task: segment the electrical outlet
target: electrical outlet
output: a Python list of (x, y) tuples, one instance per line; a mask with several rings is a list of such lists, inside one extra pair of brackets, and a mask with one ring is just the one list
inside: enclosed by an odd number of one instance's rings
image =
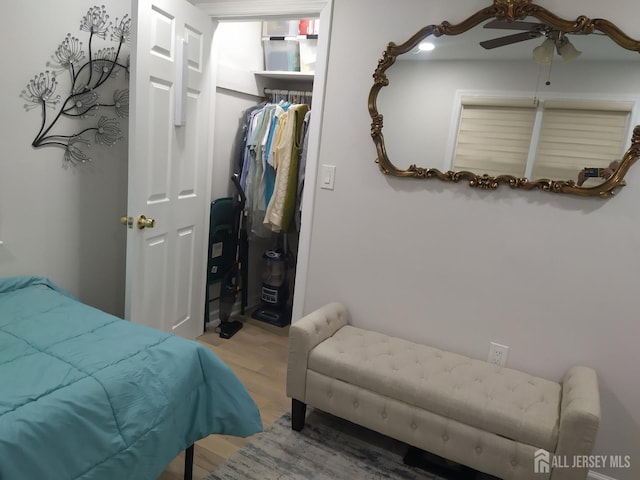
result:
[(507, 346), (492, 342), (490, 344), (488, 359), (488, 362), (494, 364), (501, 366), (505, 366), (507, 359), (509, 347)]

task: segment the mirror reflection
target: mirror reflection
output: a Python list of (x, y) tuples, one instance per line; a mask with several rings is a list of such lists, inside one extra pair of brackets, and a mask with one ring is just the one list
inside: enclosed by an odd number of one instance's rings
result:
[[(528, 38), (517, 43), (501, 45), (487, 51), (480, 43), (510, 38), (500, 35), (507, 30), (491, 30), (480, 25), (461, 36), (425, 39), (434, 48), (424, 51), (424, 44), (401, 56), (387, 72), (389, 86), (381, 91), (378, 98), (379, 111), (384, 115), (384, 136), (388, 154), (396, 166), (407, 169), (411, 164), (447, 170), (469, 170), (475, 173), (496, 176), (506, 174), (518, 177), (574, 180), (578, 185), (589, 186), (600, 183), (611, 175), (628, 147), (632, 126), (640, 122), (636, 118), (640, 76), (640, 64), (637, 53), (622, 49), (605, 35), (570, 35), (573, 58), (565, 61), (551, 42), (551, 55), (547, 47), (553, 39)], [(545, 59), (553, 55), (552, 61), (537, 63), (534, 59), (534, 50)], [(528, 24), (537, 25), (541, 23), (527, 18)]]
[[(544, 22), (531, 15), (511, 21), (487, 15), (487, 19), (458, 35), (430, 35), (429, 26), (424, 29), (425, 35), (416, 34), (404, 44), (390, 44), (374, 76), (377, 80), (370, 97), (370, 111), (373, 119), (372, 134), (377, 145), (381, 169), (395, 175), (431, 177), (431, 168), (454, 182), (453, 172), (470, 172), (478, 176), (497, 177), (505, 174), (530, 183), (546, 178), (565, 186), (589, 189), (614, 182), (623, 186), (623, 175), (636, 158), (625, 161), (635, 125), (640, 124), (640, 66), (638, 52), (621, 47), (606, 34), (595, 30), (588, 34), (575, 29), (567, 34), (552, 21)], [(377, 137), (375, 106), (383, 118), (383, 140)], [(403, 49), (391, 63), (395, 49)], [(385, 77), (375, 77), (382, 70)], [(443, 27), (434, 25), (431, 32)], [(566, 21), (556, 18), (558, 24)]]

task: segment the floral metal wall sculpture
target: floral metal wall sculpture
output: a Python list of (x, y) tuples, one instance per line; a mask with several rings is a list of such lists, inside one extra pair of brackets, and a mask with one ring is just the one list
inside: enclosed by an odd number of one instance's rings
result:
[[(127, 14), (111, 23), (104, 6), (91, 8), (81, 20), (80, 29), (89, 33), (88, 49), (85, 54), (83, 43), (69, 33), (52, 56), (53, 60), (47, 63), (49, 69), (35, 76), (20, 95), (27, 101), (26, 110), (40, 108), (42, 115), (41, 128), (32, 143), (33, 148), (56, 147), (64, 149), (64, 158), (66, 166), (91, 161), (85, 150), (91, 145), (89, 138), (91, 134), (97, 143), (111, 146), (123, 139), (118, 120), (102, 115), (90, 126), (84, 121), (75, 133), (68, 135), (54, 133), (69, 126), (67, 122), (59, 122), (63, 119), (84, 119), (96, 116), (97, 111), (107, 108), (112, 109), (117, 117), (128, 118), (129, 96), (128, 89), (116, 90), (104, 104), (100, 96), (106, 88), (105, 83), (124, 72), (128, 80), (130, 59), (122, 60), (123, 46), (130, 38), (131, 18)], [(68, 72), (70, 84), (66, 97), (55, 92), (59, 86), (58, 75)], [(109, 37), (118, 46), (97, 49), (94, 44), (96, 37), (105, 40)]]

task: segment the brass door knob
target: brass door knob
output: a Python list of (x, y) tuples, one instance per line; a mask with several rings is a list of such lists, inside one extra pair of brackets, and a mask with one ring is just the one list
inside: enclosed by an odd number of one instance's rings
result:
[(155, 225), (155, 219), (149, 218), (143, 215), (140, 215), (137, 222), (137, 228), (141, 230), (147, 228), (153, 228)]

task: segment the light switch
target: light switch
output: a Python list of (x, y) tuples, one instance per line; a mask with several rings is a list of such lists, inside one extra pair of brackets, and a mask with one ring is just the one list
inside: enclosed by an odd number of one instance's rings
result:
[(335, 165), (329, 165), (323, 164), (321, 170), (321, 188), (325, 189), (334, 190), (335, 172)]

